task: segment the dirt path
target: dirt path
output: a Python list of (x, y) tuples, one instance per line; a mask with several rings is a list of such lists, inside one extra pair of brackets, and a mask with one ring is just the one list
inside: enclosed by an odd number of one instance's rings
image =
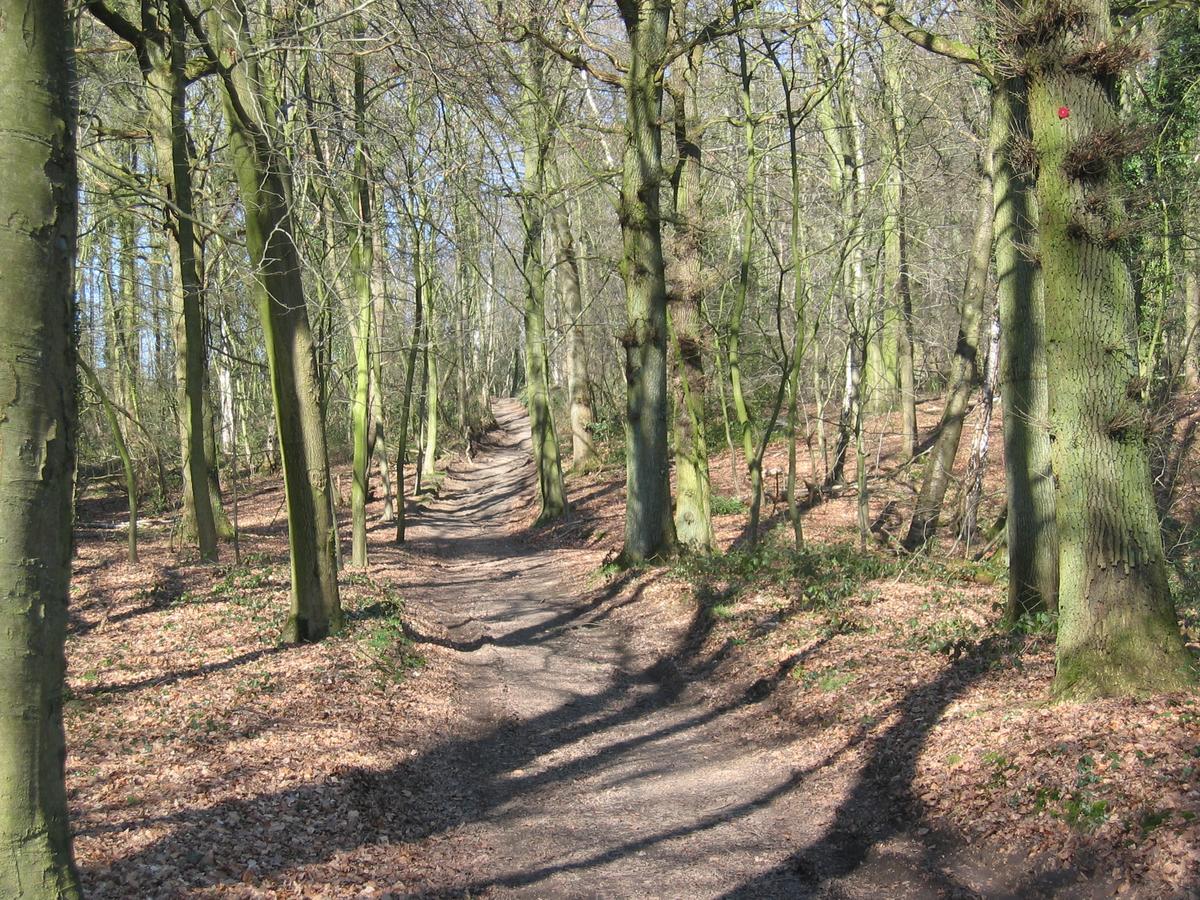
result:
[[(439, 775), (455, 782), (449, 828), (425, 849), (432, 857), (425, 894), (631, 897), (972, 896), (974, 892), (930, 862), (934, 851), (898, 828), (874, 829), (868, 839), (846, 812), (846, 798), (855, 792), (842, 767), (811, 756), (814, 751), (757, 737), (752, 702), (720, 702), (687, 687), (686, 632), (647, 642), (626, 614), (638, 596), (618, 583), (604, 590), (586, 581), (597, 561), (585, 551), (539, 548), (536, 534), (522, 533), (534, 487), (526, 417), (517, 402), (500, 400), (495, 409), (499, 425), (477, 460), (450, 473), (439, 500), (415, 519), (411, 550), (437, 556), (434, 579), (405, 588), (410, 600), (448, 628), (449, 640), (417, 636), (457, 650), (465, 676), (463, 728), (439, 749)], [(869, 822), (881, 813), (868, 807), (857, 811)]]

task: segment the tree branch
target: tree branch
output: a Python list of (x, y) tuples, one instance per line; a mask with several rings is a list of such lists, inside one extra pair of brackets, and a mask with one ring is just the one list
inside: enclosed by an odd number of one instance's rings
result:
[(996, 74), (975, 49), (961, 42), (927, 30), (920, 27), (898, 12), (889, 0), (878, 0), (870, 5), (874, 14), (897, 33), (919, 47), (969, 66), (990, 82), (995, 83), (997, 79)]
[(106, 5), (104, 0), (86, 0), (86, 6), (92, 16), (123, 40), (127, 42), (136, 50), (140, 52), (144, 38), (142, 31), (117, 12)]

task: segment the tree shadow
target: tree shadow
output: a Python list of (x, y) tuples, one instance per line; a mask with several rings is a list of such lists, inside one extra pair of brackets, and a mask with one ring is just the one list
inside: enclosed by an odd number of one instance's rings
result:
[(204, 677), (213, 673), (235, 668), (265, 657), (276, 655), (289, 649), (287, 645), (272, 645), (243, 653), (228, 659), (176, 670), (120, 684), (96, 684), (74, 692), (76, 698), (104, 695), (118, 695), (130, 693), (146, 688), (173, 685), (193, 678)]
[[(97, 609), (101, 604), (103, 598), (94, 598), (92, 602), (76, 601), (68, 607), (68, 636), (78, 638), (100, 627), (105, 627), (166, 609), (178, 602), (185, 593), (183, 579), (175, 566), (160, 571), (157, 579), (151, 587), (138, 593), (137, 597), (145, 602), (116, 613), (101, 612)], [(83, 612), (91, 613), (95, 618), (84, 618)]]
[[(869, 739), (869, 755), (854, 784), (821, 837), (770, 870), (748, 880), (722, 895), (730, 900), (823, 893), (837, 881), (853, 880), (855, 892), (866, 891), (876, 896), (978, 897), (980, 892), (966, 884), (958, 868), (992, 881), (983, 896), (1034, 897), (1077, 879), (1077, 872), (1057, 865), (1042, 872), (994, 871), (977, 861), (949, 867), (946, 862), (959, 845), (925, 821), (914, 787), (918, 762), (930, 732), (945, 710), (988, 670), (1002, 649), (1003, 637), (989, 637), (953, 662), (935, 679), (910, 691), (889, 711), (897, 720), (880, 734)], [(888, 844), (895, 839), (917, 845), (919, 853), (900, 852)], [(864, 725), (850, 744), (868, 739)]]

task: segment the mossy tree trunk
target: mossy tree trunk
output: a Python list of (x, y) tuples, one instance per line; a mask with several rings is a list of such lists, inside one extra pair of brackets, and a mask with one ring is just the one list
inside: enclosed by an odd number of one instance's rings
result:
[[(674, 340), (675, 406), (674, 427), (676, 490), (674, 523), (679, 544), (695, 552), (709, 553), (714, 542), (711, 514), (711, 490), (707, 441), (704, 422), (707, 382), (704, 368), (701, 305), (704, 282), (704, 269), (702, 239), (701, 180), (702, 129), (696, 84), (703, 51), (698, 48), (685, 58), (676, 61), (670, 74), (677, 162), (672, 175), (674, 218), (674, 258), (670, 267), (671, 281), (668, 301), (671, 329)], [(675, 29), (680, 32), (686, 19), (686, 1), (676, 0)]]
[(523, 312), (527, 409), (530, 415), (532, 454), (538, 481), (540, 502), (539, 524), (563, 517), (568, 511), (565, 488), (550, 399), (548, 342), (545, 315), (546, 281), (544, 246), (548, 185), (547, 172), (553, 139), (554, 111), (559, 104), (547, 94), (547, 50), (532, 39), (526, 42), (521, 73), (522, 101), (520, 113), (523, 148), (524, 174), (520, 207), (523, 227), (522, 272), (525, 284), (525, 299)]
[(671, 506), (667, 428), (668, 398), (666, 369), (667, 357), (666, 288), (661, 227), (661, 147), (662, 79), (671, 11), (671, 0), (618, 0), (631, 54), (624, 82), (626, 100), (625, 145), (619, 213), (623, 243), (620, 269), (625, 284), (627, 325), (622, 341), (625, 349), (627, 481), (623, 560), (632, 564), (671, 553), (676, 545)]
[(1193, 389), (1200, 387), (1200, 272), (1198, 272), (1198, 258), (1200, 254), (1193, 250), (1187, 254), (1184, 284), (1185, 327), (1182, 345), (1184, 377), (1186, 385)]
[(1044, 281), (1050, 418), (1060, 557), (1059, 618), (1055, 691), (1059, 697), (1088, 697), (1184, 687), (1191, 682), (1190, 660), (1180, 635), (1167, 582), (1166, 564), (1152, 490), (1138, 368), (1134, 298), (1129, 269), (1114, 244), (1125, 213), (1117, 191), (1118, 165), (1127, 145), (1128, 126), (1119, 120), (1116, 75), (1101, 75), (1087, 63), (1114, 41), (1108, 0), (1080, 2), (1074, 23), (1062, 22), (1061, 8), (1046, 0), (1028, 6), (1031, 23), (1056, 23), (1047, 42), (1035, 44), (1029, 56), (1028, 97), (1031, 135), (1037, 162), (1038, 249)]
[(145, 83), (151, 136), (159, 176), (174, 207), (166, 207), (166, 228), (170, 237), (171, 287), (183, 480), (184, 517), (189, 527), (193, 525), (201, 559), (216, 559), (218, 554), (216, 521), (210, 493), (207, 461), (204, 446), (205, 424), (205, 358), (202, 289), (197, 253), (191, 175), (191, 163), (185, 117), (184, 23), (176, 2), (163, 2), (147, 6), (155, 26), (152, 36), (143, 31), (138, 53)]
[(1039, 270), (1031, 257), (1037, 233), (1036, 212), (1028, 179), (1013, 168), (1012, 149), (1029, 141), (1024, 81), (1014, 78), (1000, 82), (993, 104), (993, 116), (1005, 120), (1009, 137), (1004, 151), (995, 158), (994, 228), (998, 302), (1001, 322), (1000, 382), (1002, 395), (1004, 458), (1006, 476), (1009, 588), (1005, 618), (1012, 623), (1026, 615), (1056, 610), (1058, 591), (1058, 539), (1053, 475), (1051, 471), (1045, 336), (1045, 307)]
[[(567, 368), (572, 446), (572, 470), (579, 472), (590, 470), (600, 464), (591, 430), (593, 418), (591, 370), (586, 332), (582, 274), (572, 226), (565, 204), (565, 198), (560, 196), (549, 212), (558, 255), (556, 273), (556, 280), (567, 321)], [(556, 174), (556, 187), (561, 188), (562, 179)]]
[(737, 278), (728, 326), (727, 355), (732, 400), (750, 483), (752, 505), (762, 492), (762, 469), (756, 462), (752, 417), (743, 382), (741, 366), (741, 341), (743, 320), (748, 299), (756, 229), (756, 212), (755, 201), (759, 167), (765, 151), (759, 144), (757, 137), (757, 124), (751, 97), (753, 74), (749, 62), (746, 42), (740, 30), (736, 37), (738, 51), (741, 116), (740, 126), (746, 155), (746, 169), (743, 177), (740, 216), (740, 254)]
[(64, 654), (72, 547), (72, 507), (77, 427), (74, 328), (74, 259), (76, 240), (75, 112), (72, 97), (72, 37), (63, 3), (0, 0), (0, 43), (0, 167), (5, 179), (0, 195), (0, 467), (0, 748), (0, 847), (0, 896), (35, 900), (81, 897), (72, 854), (64, 776), (65, 747), (62, 720)]
[[(1008, 507), (1009, 588), (1006, 618), (1012, 622), (1026, 614), (1056, 609), (1058, 583), (1058, 545), (1054, 490), (1050, 459), (1044, 303), (1038, 267), (1031, 257), (1036, 239), (1036, 210), (1031, 201), (1029, 180), (1014, 162), (1015, 151), (1029, 144), (1025, 79), (996, 72), (973, 47), (923, 29), (896, 12), (889, 0), (873, 3), (873, 11), (898, 33), (919, 46), (968, 66), (988, 81), (996, 93), (992, 105), (992, 116), (1007, 124), (1008, 136), (1001, 153), (994, 153), (994, 230), (998, 301), (1002, 333), (1001, 380), (1003, 400), (1005, 464)], [(1019, 0), (1002, 0), (1006, 15), (1015, 21), (1020, 15)]]
[(423, 238), (420, 212), (410, 213), (410, 232), (414, 286), (414, 311), (413, 326), (407, 355), (405, 384), (397, 443), (397, 494), (396, 543), (403, 543), (406, 538), (406, 525), (405, 470), (407, 459), (417, 362), (421, 337), (423, 333), (424, 281)]
[(426, 303), (422, 341), (422, 356), (421, 427), (420, 456), (421, 462), (417, 485), (418, 491), (423, 479), (436, 475), (436, 458), (438, 443), (440, 388), (436, 339), (436, 283), (432, 277), (430, 265), (427, 260), (427, 283)]
[(316, 356), (304, 294), (300, 259), (294, 240), (289, 204), (292, 192), (286, 160), (269, 131), (277, 120), (273, 85), (251, 48), (248, 24), (234, 0), (222, 0), (213, 7), (209, 37), (222, 68), (222, 88), (233, 166), (245, 213), (247, 247), (255, 273), (255, 300), (263, 326), (287, 504), (292, 585), (290, 613), (283, 634), (287, 642), (314, 641), (341, 630), (344, 624), (337, 583), (336, 527), (332, 512), (329, 471)]
[[(372, 288), (374, 255), (369, 152), (366, 137), (366, 89), (364, 56), (358, 52), (353, 59), (355, 141), (353, 171), (356, 216), (354, 242), (351, 249), (351, 266), (355, 300), (353, 337), (356, 379), (352, 407), (352, 438), (353, 454), (351, 514), (352, 518), (352, 542), (351, 565), (364, 568), (368, 564), (367, 541), (367, 504), (369, 489), (369, 453), (372, 324), (374, 318)], [(361, 40), (364, 31), (360, 23), (357, 31)]]

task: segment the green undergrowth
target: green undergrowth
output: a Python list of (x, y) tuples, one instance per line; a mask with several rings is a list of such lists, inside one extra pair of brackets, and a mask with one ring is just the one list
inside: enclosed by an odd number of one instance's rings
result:
[(359, 606), (350, 610), (347, 615), (347, 628), (342, 638), (353, 642), (369, 659), (381, 685), (403, 681), (409, 674), (425, 665), (425, 659), (416, 649), (416, 643), (410, 636), (404, 620), (405, 603), (393, 586), (381, 583), (362, 573), (352, 573), (346, 576), (350, 583), (363, 588), (367, 594)]
[[(1021, 666), (1024, 653), (1052, 642), (1057, 621), (1045, 614), (1027, 617), (1009, 629), (1001, 626), (1003, 591), (998, 588), (987, 624), (980, 617), (978, 586), (994, 587), (1005, 578), (995, 562), (974, 563), (928, 556), (901, 556), (860, 547), (852, 542), (812, 543), (795, 550), (781, 528), (769, 534), (754, 548), (739, 547), (722, 554), (683, 557), (674, 564), (673, 575), (689, 584), (696, 603), (709, 622), (737, 635), (740, 643), (773, 632), (793, 617), (804, 616), (786, 630), (788, 641), (802, 633), (808, 638), (826, 638), (842, 634), (867, 634), (894, 629), (893, 644), (913, 652), (960, 656), (968, 654), (985, 656), (992, 665)], [(888, 623), (871, 616), (866, 607), (888, 596), (892, 585), (913, 585), (925, 588), (911, 616)]]
[(809, 544), (798, 550), (786, 545), (772, 534), (753, 548), (735, 548), (723, 554), (686, 556), (675, 564), (674, 573), (694, 586), (701, 601), (711, 608), (736, 600), (748, 591), (766, 588), (795, 588), (802, 606), (813, 609), (831, 608), (857, 593), (869, 582), (887, 576), (893, 569), (892, 561), (882, 555), (863, 551), (848, 543), (826, 544)]

